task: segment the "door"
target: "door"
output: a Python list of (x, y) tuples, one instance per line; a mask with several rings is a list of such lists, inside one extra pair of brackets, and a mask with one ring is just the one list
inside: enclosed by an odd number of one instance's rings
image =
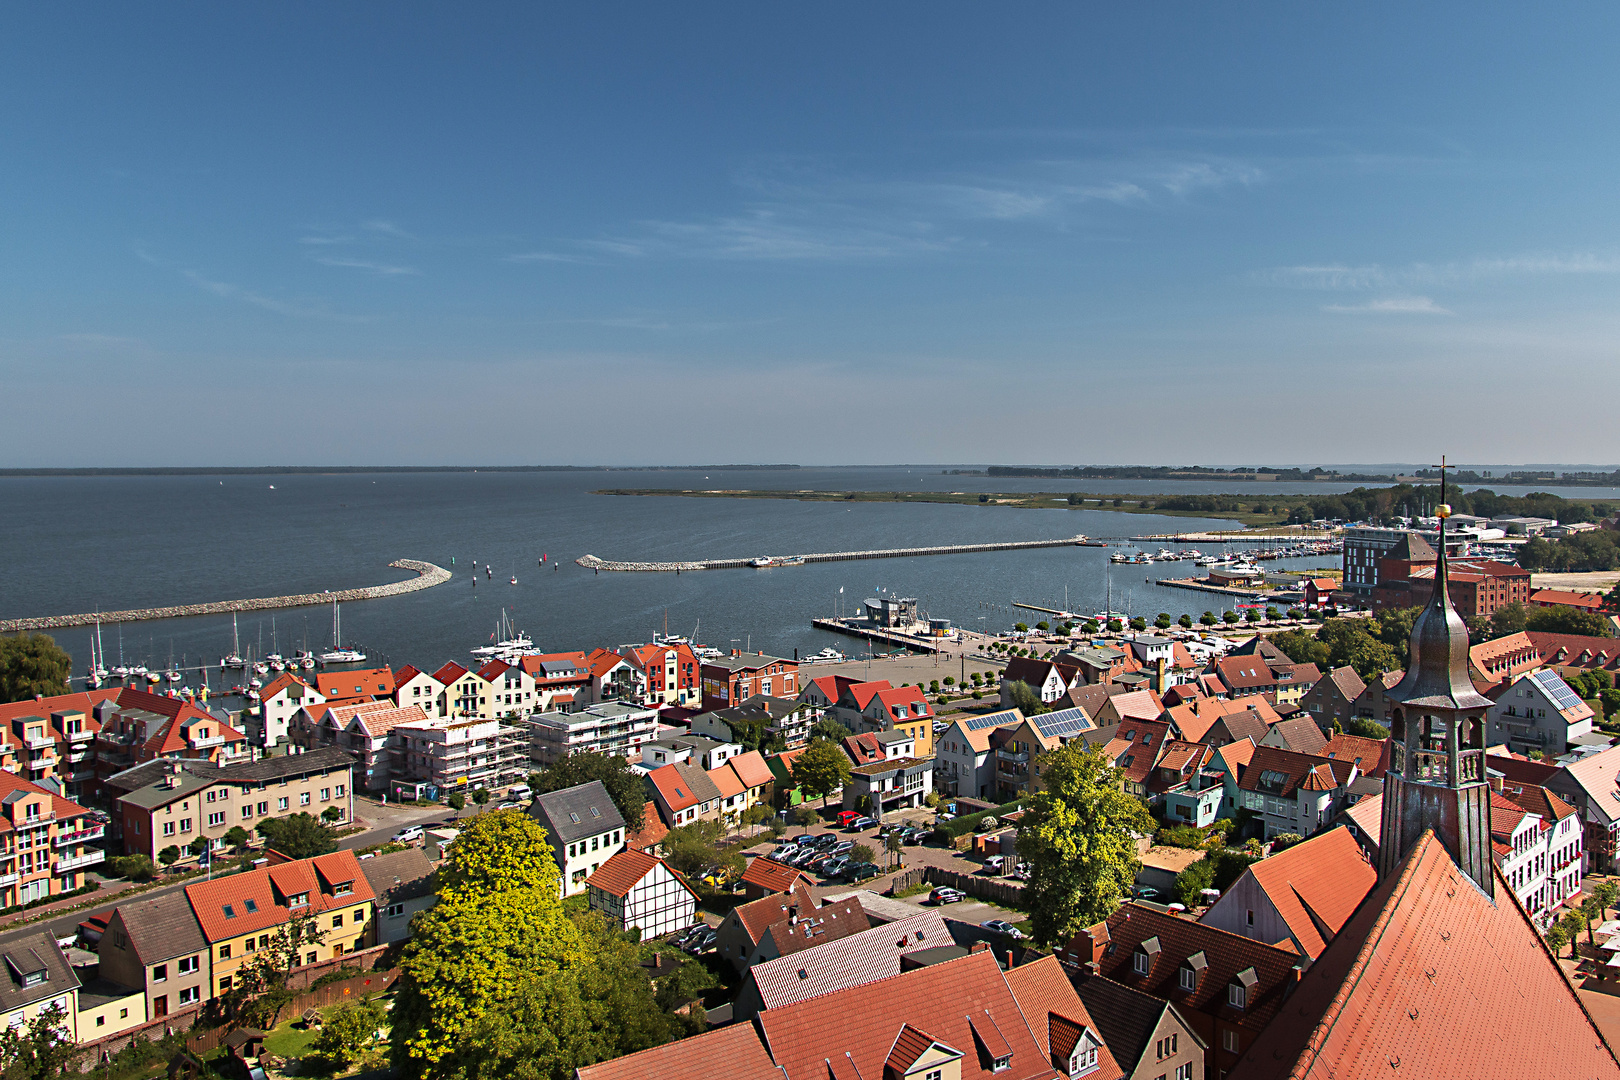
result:
[(167, 995), (161, 995), (153, 998), (153, 1012), (154, 1018), (160, 1018), (168, 1015)]

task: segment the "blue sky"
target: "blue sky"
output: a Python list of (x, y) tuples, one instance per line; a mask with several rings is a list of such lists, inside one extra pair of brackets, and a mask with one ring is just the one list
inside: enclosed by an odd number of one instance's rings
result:
[(1052, 4), (1017, 7), (933, 3), (780, 5), (15, 5), (0, 20), (0, 417), (9, 465), (807, 462), (1314, 462), (1424, 460), (1613, 462), (1619, 454), (1603, 406), (1620, 388), (1620, 157), (1615, 5)]

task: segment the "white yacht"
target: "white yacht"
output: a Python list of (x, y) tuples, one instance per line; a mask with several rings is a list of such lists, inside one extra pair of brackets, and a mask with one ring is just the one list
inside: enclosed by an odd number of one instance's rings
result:
[(351, 647), (347, 649), (341, 645), (341, 631), (340, 610), (338, 602), (334, 600), (334, 620), (333, 649), (320, 655), (318, 658), (322, 664), (363, 662), (367, 657), (364, 653)]

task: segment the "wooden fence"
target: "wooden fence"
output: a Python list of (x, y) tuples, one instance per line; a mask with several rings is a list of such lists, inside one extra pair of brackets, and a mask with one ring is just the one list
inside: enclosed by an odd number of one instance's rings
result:
[(943, 885), (955, 888), (970, 896), (1007, 906), (1022, 904), (1023, 884), (1003, 879), (963, 873), (933, 866), (923, 868), (925, 882), (934, 885)]

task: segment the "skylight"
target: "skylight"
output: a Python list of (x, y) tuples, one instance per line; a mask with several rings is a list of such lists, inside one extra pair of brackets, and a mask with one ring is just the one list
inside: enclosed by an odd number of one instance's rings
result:
[(251, 914), (258, 912), (258, 907), (255, 900), (251, 898), (245, 900), (244, 905), (247, 912)]
[(223, 906), (223, 914), (226, 919), (233, 919), (237, 916), (234, 907), (228, 903)]

